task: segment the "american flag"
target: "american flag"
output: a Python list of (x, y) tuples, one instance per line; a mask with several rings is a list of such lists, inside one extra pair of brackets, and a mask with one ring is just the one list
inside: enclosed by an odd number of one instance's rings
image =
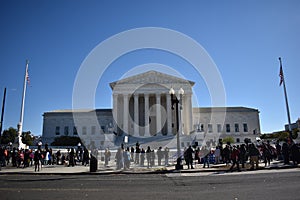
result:
[(28, 71), (28, 67), (27, 65), (26, 72), (26, 79), (28, 86), (30, 83), (29, 75)]
[(280, 78), (280, 87), (281, 85), (282, 84), (284, 80), (284, 76), (282, 68), (282, 66), (280, 66), (280, 70), (279, 74)]

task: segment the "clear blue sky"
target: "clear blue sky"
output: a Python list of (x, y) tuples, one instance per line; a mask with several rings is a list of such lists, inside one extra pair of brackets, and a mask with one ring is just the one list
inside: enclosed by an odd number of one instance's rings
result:
[[(73, 1), (69, 0), (35, 1), (3, 1), (0, 4), (0, 87), (1, 107), (4, 88), (7, 87), (7, 98), (4, 122), (5, 129), (11, 126), (16, 127), (19, 120), (25, 63), (26, 58), (30, 60), (29, 68), (30, 80), (30, 85), (27, 90), (25, 108), (23, 130), (28, 130), (37, 135), (42, 134), (42, 114), (47, 111), (72, 108), (72, 94), (74, 81), (81, 64), (85, 58), (99, 43), (116, 34), (130, 29), (142, 27), (161, 27), (175, 30), (190, 36), (205, 48), (216, 64), (222, 76), (226, 91), (227, 99), (227, 106), (244, 106), (260, 109), (261, 132), (270, 132), (282, 129), (287, 120), (283, 91), (279, 84), (279, 67), (278, 56), (282, 57), (292, 121), (296, 121), (300, 114), (299, 88), (300, 60), (299, 56), (300, 48), (300, 1), (295, 0), (235, 1), (163, 1)], [(195, 75), (193, 67), (183, 60), (166, 52), (155, 50), (141, 50), (124, 55), (115, 61), (106, 72), (99, 83), (96, 98), (96, 108), (111, 108), (111, 91), (108, 84), (113, 81), (117, 80), (133, 67), (147, 63), (159, 63), (171, 66), (188, 79), (196, 82), (194, 88), (198, 96), (200, 106), (211, 106), (210, 97), (203, 79)]]

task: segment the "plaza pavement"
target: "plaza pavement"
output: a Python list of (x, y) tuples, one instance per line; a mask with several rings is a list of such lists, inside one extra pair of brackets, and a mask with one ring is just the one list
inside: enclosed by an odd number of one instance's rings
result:
[[(150, 168), (144, 167), (139, 166), (132, 163), (129, 170), (116, 170), (114, 163), (109, 167), (105, 167), (101, 161), (98, 161), (98, 170), (95, 172), (90, 172), (90, 166), (84, 166), (80, 164), (73, 166), (75, 167), (70, 167), (62, 165), (43, 165), (41, 170), (36, 172), (34, 170), (34, 165), (26, 168), (18, 168), (10, 166), (4, 167), (3, 166), (0, 172), (0, 175), (7, 174), (17, 174), (15, 175), (21, 174), (54, 175), (66, 175), (77, 174), (75, 175), (83, 174), (81, 175), (88, 174), (102, 175), (117, 174), (146, 174), (155, 173), (159, 174), (170, 173), (188, 173), (211, 172), (228, 172), (231, 165), (226, 166), (225, 164), (211, 165), (210, 164), (210, 168), (203, 168), (203, 164), (194, 165), (194, 169), (187, 169), (187, 166), (185, 164), (183, 170), (175, 170), (175, 165), (165, 166), (155, 166)], [(265, 167), (264, 163), (260, 162), (258, 170), (283, 169), (290, 168), (297, 168), (300, 166), (289, 165), (285, 165), (279, 161), (273, 161), (270, 166)], [(251, 166), (247, 163), (244, 169), (241, 168), (241, 171), (249, 171)]]

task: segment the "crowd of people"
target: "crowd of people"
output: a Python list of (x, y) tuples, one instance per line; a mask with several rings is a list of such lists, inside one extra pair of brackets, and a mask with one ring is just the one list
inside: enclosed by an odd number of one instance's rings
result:
[(299, 164), (300, 158), (299, 144), (298, 144), (292, 142), (284, 141), (281, 145), (279, 141), (277, 141), (275, 146), (272, 146), (269, 141), (265, 142), (261, 142), (260, 144), (256, 145), (252, 143), (248, 144), (234, 145), (226, 144), (225, 146), (221, 145), (217, 146), (214, 150), (209, 149), (204, 145), (200, 150), (200, 147), (192, 148), (191, 146), (184, 151), (184, 158), (185, 162), (188, 167), (193, 169), (193, 161), (197, 164), (203, 164), (203, 167), (209, 167), (210, 164), (219, 164), (223, 163), (227, 166), (231, 165), (230, 167), (230, 171), (236, 170), (240, 171), (242, 167), (245, 168), (245, 164), (248, 163), (250, 164), (250, 169), (257, 169), (259, 166), (259, 162), (263, 162), (265, 166), (269, 166), (272, 160), (282, 160), (286, 164), (290, 164), (291, 161), (295, 165)]
[(86, 166), (89, 162), (90, 158), (89, 152), (86, 148), (82, 148), (78, 147), (75, 151), (75, 148), (67, 149), (67, 152), (62, 153), (59, 149), (55, 154), (52, 149), (45, 145), (45, 147), (43, 150), (40, 145), (37, 150), (29, 149), (22, 149), (12, 148), (9, 146), (0, 146), (0, 163), (1, 167), (4, 167), (10, 165), (13, 167), (21, 168), (25, 168), (30, 166), (34, 166), (35, 171), (40, 171), (42, 165), (57, 165), (74, 166), (79, 163)]
[[(137, 141), (135, 148), (133, 147), (127, 147), (125, 148), (123, 144), (117, 151), (116, 156), (115, 154), (116, 168), (117, 170), (122, 169), (129, 169), (131, 164), (132, 163), (133, 163), (139, 166), (144, 167), (150, 168), (156, 165), (159, 166), (168, 166), (169, 164), (169, 151), (168, 147), (162, 149), (162, 147), (159, 147), (156, 152), (149, 146), (145, 149), (141, 147), (139, 143)], [(107, 155), (105, 152), (105, 160), (107, 160)], [(156, 160), (157, 158), (157, 162), (156, 164)]]
[[(190, 146), (184, 150), (179, 159), (185, 162), (189, 169), (193, 169), (197, 164), (209, 168), (211, 164), (224, 164), (229, 167), (230, 171), (236, 170), (238, 171), (250, 165), (250, 169), (258, 169), (260, 161), (266, 166), (270, 165), (272, 160), (280, 160), (285, 164), (291, 164), (298, 165), (300, 161), (300, 157), (299, 144), (287, 141), (281, 142), (277, 141), (275, 145), (271, 145), (269, 141), (256, 145), (252, 143), (248, 144), (232, 145), (228, 144), (224, 145), (219, 145), (213, 149), (208, 148), (205, 146), (200, 147)], [(90, 152), (84, 147), (73, 148), (67, 149), (67, 152), (62, 152), (59, 150), (54, 153), (46, 144), (43, 150), (40, 145), (36, 150), (28, 149), (20, 149), (0, 146), (0, 165), (1, 167), (9, 165), (19, 168), (25, 168), (30, 166), (34, 166), (35, 171), (39, 171), (43, 165), (57, 165), (74, 166), (78, 164), (87, 165), (90, 163)], [(122, 144), (115, 154), (114, 158), (117, 170), (124, 169), (130, 169), (133, 162), (137, 166), (150, 168), (156, 166), (169, 166), (170, 152), (168, 147), (163, 148), (161, 147), (155, 150), (149, 146), (145, 149), (137, 142), (135, 146), (130, 147), (126, 147)], [(107, 148), (104, 153), (103, 161), (105, 166), (109, 167), (110, 162), (112, 155), (111, 151)], [(171, 159), (178, 160), (177, 154), (171, 155)]]

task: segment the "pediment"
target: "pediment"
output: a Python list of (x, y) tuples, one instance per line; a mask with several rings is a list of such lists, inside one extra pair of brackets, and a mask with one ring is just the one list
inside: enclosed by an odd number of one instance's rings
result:
[(192, 81), (186, 80), (178, 77), (155, 71), (149, 71), (144, 73), (143, 73), (126, 78), (110, 83), (110, 87), (111, 87), (113, 91), (116, 85), (119, 85), (117, 86), (124, 85), (138, 85), (153, 84), (170, 85), (174, 84), (178, 85), (178, 84), (182, 85), (186, 85), (188, 84), (191, 88), (195, 83)]

